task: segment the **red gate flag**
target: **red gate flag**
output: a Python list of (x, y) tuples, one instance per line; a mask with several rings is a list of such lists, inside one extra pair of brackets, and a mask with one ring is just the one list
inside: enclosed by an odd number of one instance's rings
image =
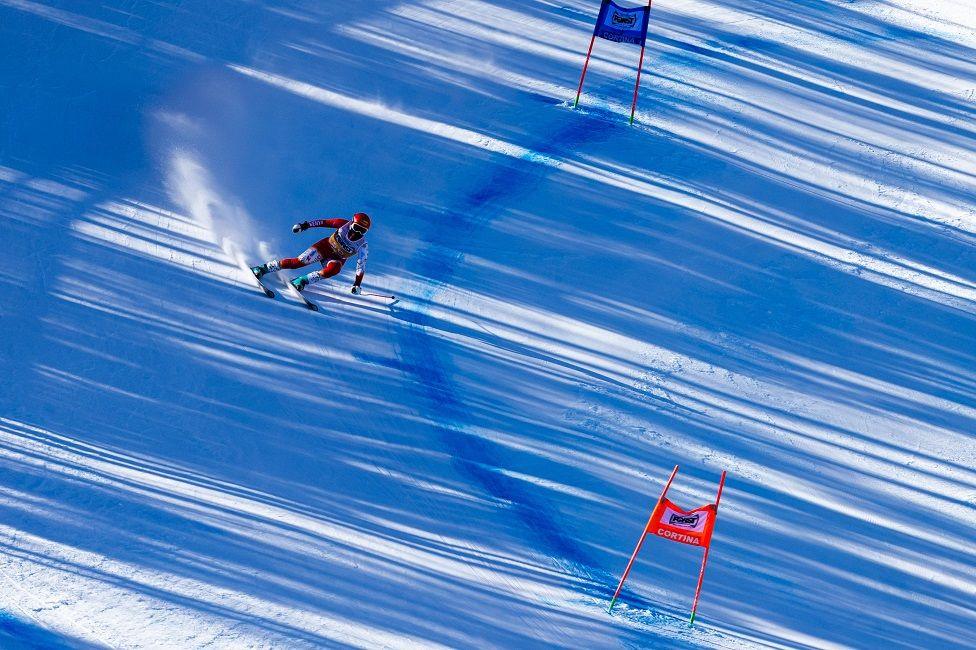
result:
[(646, 532), (678, 542), (691, 545), (705, 547), (709, 545), (715, 521), (716, 508), (715, 504), (710, 504), (688, 511), (682, 509), (666, 498), (662, 498), (651, 518), (651, 522)]
[(652, 534), (680, 543), (702, 547), (704, 551), (691, 613), (690, 624), (694, 623), (710, 547), (711, 538), (715, 523), (726, 476), (725, 470), (721, 475), (715, 502), (690, 510), (682, 509), (667, 498), (667, 492), (678, 470), (676, 464), (660, 495), (625, 569), (608, 608), (611, 613), (638, 554), (648, 534)]
[(652, 0), (648, 0), (646, 6), (628, 8), (620, 6), (613, 0), (601, 0), (601, 5), (586, 56), (573, 109), (578, 106), (584, 81), (596, 37), (617, 42), (641, 45), (640, 55), (629, 123), (633, 125), (645, 49), (648, 24)]

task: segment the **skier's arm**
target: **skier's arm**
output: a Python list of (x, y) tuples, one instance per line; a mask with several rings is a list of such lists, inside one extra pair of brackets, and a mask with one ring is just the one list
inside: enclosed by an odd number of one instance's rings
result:
[(357, 294), (360, 292), (360, 287), (365, 274), (365, 268), (368, 255), (368, 244), (365, 243), (359, 250), (357, 261), (356, 276), (352, 288), (352, 293)]
[(321, 219), (306, 221), (296, 224), (292, 228), (293, 232), (296, 233), (315, 227), (324, 227), (337, 229), (348, 223), (348, 220), (339, 218), (335, 218), (333, 219)]
[(332, 219), (322, 219), (312, 220), (308, 222), (308, 228), (323, 227), (338, 229), (345, 225), (348, 221), (347, 219), (336, 218)]

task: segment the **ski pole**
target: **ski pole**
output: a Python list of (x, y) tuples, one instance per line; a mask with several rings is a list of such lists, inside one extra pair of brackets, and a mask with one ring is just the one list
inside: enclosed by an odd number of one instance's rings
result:
[(368, 296), (383, 298), (387, 299), (396, 300), (396, 297), (393, 295), (383, 294), (364, 291), (361, 291), (361, 295)]

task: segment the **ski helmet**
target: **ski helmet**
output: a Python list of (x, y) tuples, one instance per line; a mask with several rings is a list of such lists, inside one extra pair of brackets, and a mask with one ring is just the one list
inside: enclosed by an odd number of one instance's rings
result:
[(352, 223), (359, 226), (359, 228), (364, 232), (370, 228), (371, 222), (370, 218), (367, 214), (362, 212), (358, 212), (353, 215)]

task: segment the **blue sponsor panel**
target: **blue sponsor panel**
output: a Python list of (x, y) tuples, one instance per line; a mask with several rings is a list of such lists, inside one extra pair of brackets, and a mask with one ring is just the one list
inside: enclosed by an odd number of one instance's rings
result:
[(611, 41), (641, 45), (645, 43), (649, 17), (649, 6), (630, 8), (621, 7), (611, 0), (603, 0), (594, 31), (594, 35)]

